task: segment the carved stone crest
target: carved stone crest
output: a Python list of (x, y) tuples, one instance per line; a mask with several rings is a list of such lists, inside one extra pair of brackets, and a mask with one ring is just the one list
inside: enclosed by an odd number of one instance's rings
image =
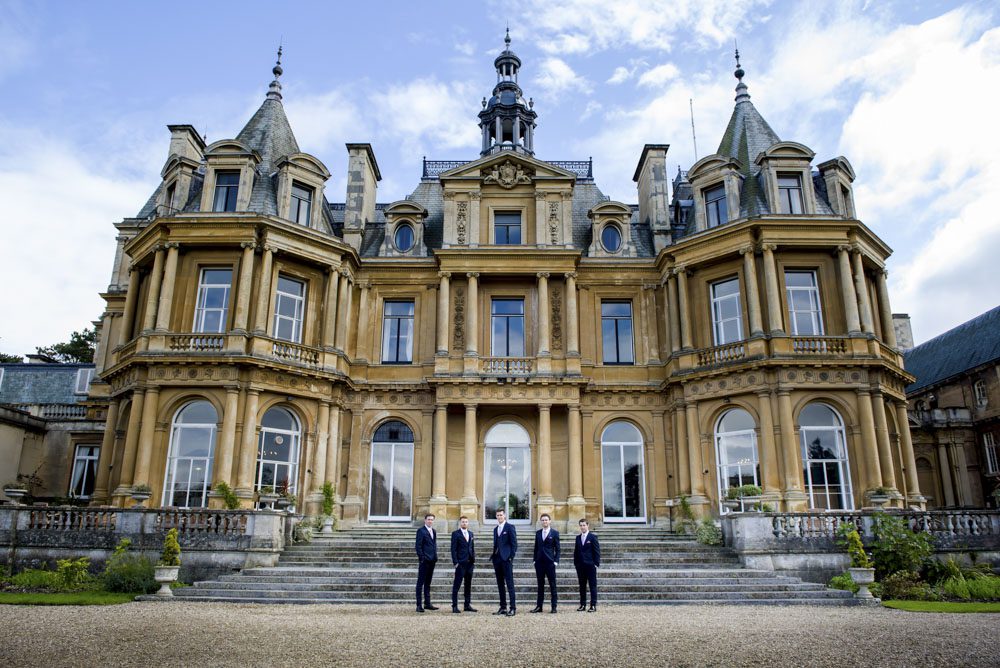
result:
[(463, 201), (457, 203), (457, 244), (466, 244), (466, 242), (468, 211), (468, 202)]
[(549, 226), (551, 243), (556, 245), (559, 241), (559, 204), (555, 202), (549, 203)]
[(561, 290), (557, 289), (551, 292), (552, 328), (552, 346), (553, 350), (562, 351), (562, 306), (561, 302), (562, 298)]
[(484, 184), (491, 184), (495, 183), (506, 189), (510, 189), (520, 184), (530, 184), (532, 172), (508, 159), (500, 165), (495, 165), (487, 174), (483, 180)]
[(464, 350), (465, 342), (464, 338), (465, 320), (465, 309), (464, 305), (465, 299), (464, 291), (459, 287), (455, 292), (454, 303), (455, 314), (454, 319), (453, 347), (459, 350)]

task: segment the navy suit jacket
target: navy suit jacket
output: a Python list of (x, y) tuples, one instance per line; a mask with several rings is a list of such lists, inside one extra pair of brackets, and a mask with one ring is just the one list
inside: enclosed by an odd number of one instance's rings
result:
[(432, 536), (430, 531), (424, 525), (417, 530), (416, 536), (415, 549), (418, 558), (422, 561), (436, 562), (438, 558), (436, 542), (437, 536), (437, 532)]
[(493, 533), (494, 543), (491, 560), (509, 561), (513, 560), (517, 550), (517, 539), (515, 527), (509, 522), (505, 522), (502, 534), (498, 535), (497, 529), (500, 527), (494, 527)]
[(475, 563), (475, 538), (473, 532), (469, 529), (469, 539), (467, 542), (462, 534), (461, 529), (456, 529), (451, 536), (451, 557), (453, 564), (466, 563)]
[(548, 562), (557, 563), (560, 559), (560, 536), (557, 530), (550, 528), (547, 538), (543, 541), (542, 537), (543, 529), (536, 530), (533, 557), (534, 562)]
[(574, 555), (574, 565), (587, 565), (600, 566), (600, 548), (598, 538), (593, 532), (589, 532), (586, 544), (581, 547), (581, 538), (582, 534), (577, 535), (575, 540)]

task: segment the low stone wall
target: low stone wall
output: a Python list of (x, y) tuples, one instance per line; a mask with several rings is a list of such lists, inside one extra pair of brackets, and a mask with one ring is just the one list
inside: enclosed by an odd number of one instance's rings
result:
[[(721, 521), (725, 545), (737, 552), (743, 564), (749, 568), (778, 571), (810, 581), (825, 583), (834, 575), (844, 572), (850, 563), (844, 549), (836, 544), (836, 529), (843, 523), (854, 524), (867, 545), (873, 538), (874, 511), (836, 511), (797, 513), (732, 513), (724, 516)], [(914, 530), (926, 531), (933, 536), (936, 558), (953, 557), (967, 563), (974, 559), (980, 563), (989, 563), (996, 569), (1000, 568), (1000, 511), (906, 511), (888, 510), (889, 514), (902, 518)]]
[(182, 552), (181, 581), (188, 582), (215, 577), (250, 567), (275, 565), (285, 544), (287, 514), (272, 511), (151, 509), (6, 506), (0, 508), (0, 564), (13, 566), (14, 571), (45, 566), (52, 567), (58, 559), (89, 557), (95, 570), (100, 568), (122, 538), (131, 539), (133, 550), (157, 560), (168, 529), (177, 528)]

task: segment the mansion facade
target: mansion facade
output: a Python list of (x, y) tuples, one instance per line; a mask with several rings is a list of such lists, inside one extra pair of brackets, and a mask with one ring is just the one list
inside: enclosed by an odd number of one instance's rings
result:
[(755, 483), (778, 511), (867, 507), (872, 491), (887, 492), (893, 507), (923, 506), (903, 390), (911, 381), (896, 345), (885, 275), (889, 247), (855, 217), (852, 167), (844, 156), (817, 163), (807, 145), (780, 139), (752, 104), (739, 66), (734, 110), (718, 149), (671, 179), (666, 172), (667, 144), (637, 146), (637, 205), (612, 201), (598, 189), (591, 161), (549, 161), (534, 153), (537, 113), (517, 83), (521, 65), (508, 40), (495, 62), (496, 85), (478, 115), (482, 152), (468, 161), (426, 161), (412, 194), (391, 204), (378, 202), (379, 167), (370, 144), (347, 144), (346, 200), (331, 203), (325, 188), (332, 170), (300, 148), (283, 109), (280, 58), (263, 104), (236, 137), (207, 144), (191, 125), (173, 125), (161, 184), (136, 217), (118, 222), (118, 245), (101, 325), (88, 409), (106, 424), (96, 466), (93, 501), (126, 506), (134, 485), (149, 484), (154, 506), (222, 507), (213, 485), (225, 481), (248, 507), (263, 486), (294, 494), (300, 512), (319, 513), (324, 483), (332, 484), (340, 525), (412, 521), (430, 511), (448, 525), (462, 515), (487, 524), (501, 507), (515, 523), (533, 523), (546, 512), (560, 525), (585, 516), (599, 523), (665, 524), (683, 497), (700, 516), (725, 512), (720, 500), (731, 487)]

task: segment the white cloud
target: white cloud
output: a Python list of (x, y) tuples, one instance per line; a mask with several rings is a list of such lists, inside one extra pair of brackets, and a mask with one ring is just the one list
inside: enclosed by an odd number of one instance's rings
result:
[(455, 50), (465, 56), (471, 57), (475, 55), (476, 51), (475, 43), (471, 41), (466, 41), (462, 42), (457, 42), (454, 46)]
[(539, 67), (539, 73), (532, 82), (541, 88), (552, 97), (557, 97), (562, 93), (574, 90), (589, 94), (592, 88), (589, 82), (583, 77), (579, 75), (562, 59), (552, 57), (544, 59)]
[(593, 115), (603, 109), (603, 105), (595, 100), (589, 100), (584, 110), (580, 116), (580, 120), (585, 120)]
[(360, 113), (357, 103), (350, 92), (338, 89), (315, 95), (287, 95), (284, 104), (287, 116), (302, 150), (316, 155), (325, 151), (332, 151), (340, 158), (344, 143), (354, 141), (362, 141), (371, 134), (371, 129), (366, 121), (366, 116)]
[(678, 76), (679, 72), (678, 68), (672, 63), (666, 63), (650, 69), (642, 74), (637, 82), (639, 86), (658, 87), (674, 79)]
[(615, 85), (623, 83), (631, 78), (634, 74), (634, 69), (630, 69), (623, 66), (617, 66), (611, 76), (606, 83)]
[(441, 150), (476, 147), (480, 144), (479, 130), (472, 120), (479, 105), (475, 102), (481, 97), (481, 89), (473, 84), (461, 82), (444, 83), (431, 78), (390, 86), (386, 91), (372, 94), (372, 116), (377, 118), (379, 136), (400, 143), (403, 154), (409, 154), (411, 161), (415, 161), (425, 154), (428, 146)]

